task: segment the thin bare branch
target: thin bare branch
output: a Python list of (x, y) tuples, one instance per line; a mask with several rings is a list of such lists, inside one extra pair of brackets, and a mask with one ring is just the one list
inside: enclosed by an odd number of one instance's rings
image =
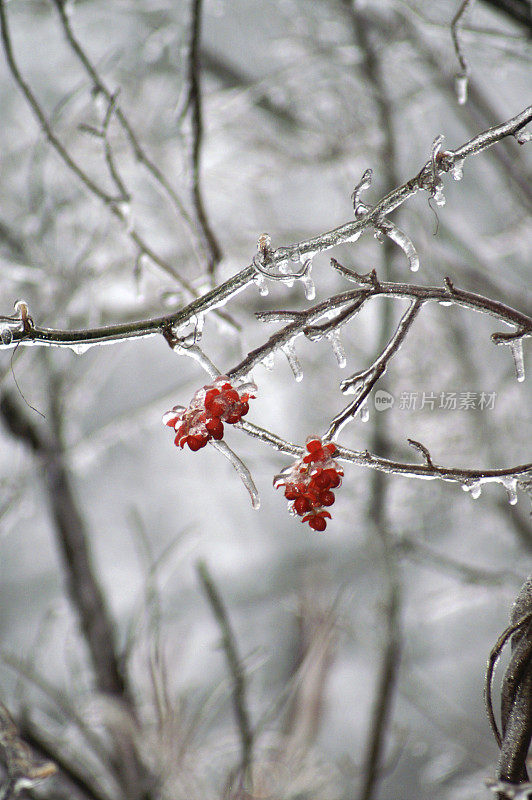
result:
[(240, 738), (241, 751), (240, 773), (244, 778), (252, 763), (253, 734), (250, 721), (246, 697), (246, 683), (245, 672), (238, 654), (235, 636), (231, 626), (227, 611), (208, 568), (204, 560), (197, 563), (198, 576), (222, 635), (222, 645), (233, 684), (233, 705), (235, 718)]
[(62, 554), (69, 595), (78, 614), (81, 626), (91, 657), (98, 690), (130, 703), (128, 686), (116, 651), (114, 627), (109, 615), (101, 589), (96, 578), (89, 551), (87, 531), (75, 499), (64, 456), (58, 425), (57, 414), (52, 411), (53, 429), (46, 434), (38, 429), (9, 394), (4, 394), (0, 403), (0, 413), (3, 421), (10, 433), (29, 447), (41, 461), (59, 546)]
[(186, 64), (185, 87), (180, 117), (190, 126), (189, 135), (186, 135), (188, 168), (190, 178), (192, 201), (202, 243), (202, 248), (208, 257), (208, 272), (212, 276), (222, 256), (221, 249), (213, 232), (206, 213), (201, 186), (200, 173), (201, 153), (203, 138), (202, 100), (200, 73), (200, 55), (202, 0), (190, 0), (190, 30), (185, 57)]
[(113, 112), (126, 135), (136, 159), (144, 167), (170, 199), (180, 217), (186, 222), (190, 234), (193, 235), (193, 223), (178, 195), (163, 173), (147, 153), (145, 149), (141, 144), (126, 115), (117, 101), (116, 92), (112, 92), (106, 84), (75, 35), (66, 9), (64, 0), (52, 0), (58, 12), (67, 42), (89, 76), (92, 82), (93, 91), (104, 96), (109, 105), (113, 104)]

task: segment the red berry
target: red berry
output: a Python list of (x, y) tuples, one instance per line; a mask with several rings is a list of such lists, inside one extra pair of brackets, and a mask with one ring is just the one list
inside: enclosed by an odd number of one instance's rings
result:
[(205, 446), (206, 446), (209, 437), (197, 436), (191, 436), (193, 435), (187, 437), (187, 443), (189, 448), (193, 451), (197, 451)]
[(222, 421), (218, 418), (213, 418), (208, 420), (205, 424), (206, 429), (212, 436), (215, 440), (219, 440), (223, 438), (224, 430)]
[(327, 471), (321, 471), (312, 476), (312, 482), (319, 490), (327, 489), (330, 487), (331, 483), (330, 477), (327, 473)]
[(249, 406), (247, 402), (245, 401), (241, 403), (242, 408), (241, 415), (242, 416), (243, 416), (247, 414), (249, 410)]
[(308, 451), (311, 453), (315, 452), (322, 449), (322, 445), (321, 441), (316, 439), (317, 440), (312, 440), (308, 442), (306, 446)]
[(325, 490), (320, 493), (320, 504), (327, 507), (333, 505), (335, 501), (335, 494), (331, 491)]
[(285, 490), (285, 498), (289, 500), (295, 500), (299, 495), (297, 488), (293, 486), (287, 486)]
[(311, 517), (308, 521), (309, 526), (316, 531), (321, 532), (325, 530), (327, 524), (325, 519), (321, 516), (316, 515), (316, 516)]
[(329, 468), (325, 470), (323, 474), (327, 475), (329, 482), (329, 488), (335, 488), (339, 486), (341, 482), (341, 478), (339, 473), (333, 468)]
[(226, 404), (222, 396), (218, 393), (217, 395), (213, 395), (208, 401), (206, 396), (205, 405), (206, 410), (211, 417), (221, 417), (226, 409)]
[(311, 504), (307, 497), (299, 496), (294, 502), (293, 507), (297, 514), (302, 516), (306, 513), (311, 510)]
[(219, 389), (214, 388), (210, 388), (206, 393), (204, 403), (206, 409), (215, 397), (219, 396), (220, 392)]
[(240, 397), (238, 393), (235, 389), (231, 388), (222, 392), (222, 397), (228, 402), (233, 402), (240, 403)]

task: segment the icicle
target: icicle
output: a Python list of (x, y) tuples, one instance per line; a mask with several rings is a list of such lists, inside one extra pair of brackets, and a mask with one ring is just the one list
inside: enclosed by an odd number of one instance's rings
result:
[(364, 402), (360, 409), (359, 408), (361, 421), (365, 423), (369, 421), (370, 414), (369, 412), (369, 408), (366, 402)]
[(508, 496), (508, 500), (510, 505), (516, 505), (518, 500), (517, 495), (517, 478), (504, 478), (500, 480), (502, 484), (506, 490)]
[(357, 241), (359, 239), (363, 232), (363, 230), (359, 230), (347, 238), (346, 237), (345, 242), (353, 243)]
[(473, 481), (468, 481), (462, 484), (462, 490), (471, 494), (472, 499), (477, 499), (480, 497), (482, 488), (481, 482), (478, 480)]
[(443, 187), (443, 183), (441, 181), (436, 184), (433, 188), (432, 196), (436, 205), (442, 207), (446, 204), (446, 199), (444, 195)]
[(74, 344), (68, 345), (69, 349), (78, 355), (81, 355), (88, 351), (94, 344), (82, 343)]
[(346, 356), (340, 337), (339, 331), (335, 329), (326, 335), (330, 342), (333, 350), (334, 355), (337, 361), (339, 368), (345, 368), (346, 364)]
[(309, 273), (308, 273), (302, 277), (301, 280), (304, 286), (305, 295), (306, 299), (310, 301), (314, 299), (316, 294), (315, 285), (313, 280)]
[(464, 160), (460, 159), (453, 163), (451, 170), (451, 175), (455, 181), (460, 181), (463, 177), (463, 166)]
[(468, 84), (468, 77), (467, 73), (458, 73), (455, 78), (455, 90), (457, 98), (458, 105), (463, 105), (467, 102)]
[(406, 234), (396, 226), (388, 221), (386, 221), (386, 226), (384, 229), (388, 237), (398, 245), (404, 252), (409, 264), (410, 270), (414, 272), (418, 271), (420, 263), (418, 254), (412, 242)]
[(525, 378), (524, 356), (523, 351), (523, 338), (520, 337), (508, 342), (511, 349), (514, 360), (517, 380), (519, 382), (523, 382)]
[(257, 511), (260, 507), (260, 497), (249, 470), (239, 457), (234, 452), (224, 441), (218, 441), (213, 439), (208, 443), (222, 454), (232, 464), (250, 495), (252, 506)]
[(269, 294), (269, 290), (265, 278), (262, 274), (258, 273), (254, 277), (254, 281), (258, 288), (260, 295), (265, 297)]
[(303, 378), (303, 371), (300, 363), (295, 351), (294, 345), (290, 342), (288, 342), (280, 348), (282, 349), (288, 361), (289, 365), (292, 370), (295, 380), (299, 383)]
[(268, 355), (264, 357), (260, 363), (268, 370), (273, 370), (274, 368), (275, 357), (274, 352), (272, 352), (268, 354)]
[(382, 230), (378, 229), (376, 229), (374, 233), (374, 238), (382, 244), (386, 240), (386, 236)]

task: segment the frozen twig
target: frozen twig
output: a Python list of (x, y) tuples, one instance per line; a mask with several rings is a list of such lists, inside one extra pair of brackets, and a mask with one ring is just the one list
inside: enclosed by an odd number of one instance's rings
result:
[(407, 440), (409, 445), (418, 450), (423, 456), (428, 467), (432, 467), (434, 466), (431, 458), (429, 450), (422, 444), (414, 439), (408, 438)]
[(212, 439), (209, 443), (212, 447), (222, 454), (232, 465), (238, 474), (250, 496), (253, 508), (257, 511), (260, 507), (260, 499), (259, 494), (254, 482), (250, 471), (244, 463), (228, 445), (223, 441), (219, 441)]
[(463, 51), (460, 39), (460, 30), (463, 24), (466, 12), (473, 4), (475, 0), (461, 0), (458, 8), (451, 22), (451, 33), (456, 55), (460, 65), (460, 72), (456, 75), (455, 82), (455, 88), (458, 102), (461, 106), (466, 103), (467, 99), (468, 82), (470, 71), (469, 66)]
[[(502, 789), (505, 784), (523, 784), (528, 782), (526, 760), (532, 736), (532, 673), (529, 668), (532, 657), (532, 578), (529, 578), (523, 586), (513, 606), (510, 625), (501, 635), (490, 654), (486, 676), (485, 693), (488, 716), (497, 742), (501, 750), (497, 773)], [(503, 679), (501, 698), (501, 730), (498, 729), (493, 710), (491, 690), (495, 666), (505, 645), (512, 638), (512, 655)], [(501, 790), (499, 798), (510, 796)]]
[(179, 215), (186, 223), (190, 232), (193, 233), (193, 224), (179, 197), (163, 173), (147, 153), (141, 144), (126, 115), (117, 101), (117, 93), (110, 90), (76, 37), (72, 28), (64, 0), (52, 0), (58, 12), (66, 40), (92, 81), (93, 93), (102, 95), (107, 101), (109, 105), (113, 104), (113, 112), (126, 135), (136, 159), (147, 171), (166, 194), (174, 206)]
[(62, 143), (54, 133), (48, 120), (31, 88), (21, 75), (14, 57), (7, 21), (5, 6), (5, 0), (0, 0), (0, 25), (1, 35), (4, 51), (9, 68), (14, 78), (47, 138), (52, 146), (66, 165), (78, 178), (84, 184), (88, 190), (107, 205), (111, 205), (120, 200), (120, 197), (114, 197), (98, 186), (70, 155)]
[[(182, 277), (169, 261), (154, 250), (136, 228), (130, 212), (130, 203), (124, 200), (123, 185), (119, 179), (117, 195), (110, 194), (100, 187), (73, 159), (55, 134), (41, 105), (20, 72), (13, 51), (8, 25), (5, 0), (0, 0), (0, 22), (1, 36), (5, 54), (12, 75), (26, 99), (51, 145), (67, 167), (75, 174), (84, 185), (122, 225), (125, 234), (134, 244), (139, 254), (148, 258), (164, 272), (169, 275), (193, 298), (197, 297), (198, 293), (189, 281)], [(116, 96), (105, 85), (74, 36), (62, 0), (54, 0), (60, 14), (67, 40), (92, 79), (94, 90), (104, 96), (120, 123), (126, 134), (138, 161), (143, 164), (158, 184), (164, 189), (187, 224), (190, 231), (194, 232), (194, 225), (174, 190), (161, 172), (146, 154), (116, 100)], [(106, 151), (106, 162), (116, 187), (118, 174), (114, 166), (109, 166), (109, 150), (107, 146)]]
[(208, 272), (212, 276), (221, 258), (221, 252), (220, 247), (209, 223), (204, 205), (200, 179), (200, 163), (203, 134), (201, 84), (200, 77), (200, 51), (202, 0), (190, 0), (190, 30), (185, 55), (186, 69), (182, 108), (180, 110), (180, 117), (188, 123), (190, 129), (187, 133), (187, 156), (190, 179), (192, 200), (193, 205), (202, 243), (202, 250), (206, 253), (208, 260)]
[[(152, 335), (170, 326), (181, 327), (198, 315), (217, 309), (253, 282), (257, 273), (256, 268), (250, 264), (231, 278), (195, 300), (176, 313), (162, 317), (93, 329), (66, 331), (45, 329), (34, 326), (28, 331), (17, 328), (12, 331), (12, 340), (6, 346), (15, 347), (18, 343), (60, 346), (86, 345), (119, 342), (128, 338)], [(304, 260), (338, 245), (358, 238), (360, 232), (370, 227), (421, 190), (432, 191), (434, 183), (434, 166), (432, 158), (414, 178), (390, 192), (376, 204), (372, 210), (359, 219), (297, 244), (275, 250), (271, 253), (271, 265), (278, 268), (289, 260)], [(436, 170), (440, 175), (451, 171), (456, 160), (460, 161), (471, 155), (480, 153), (504, 137), (513, 135), (532, 120), (532, 105), (515, 117), (478, 135), (454, 151), (446, 151), (443, 157), (437, 161)], [(134, 230), (130, 235), (140, 248), (144, 248), (148, 256), (157, 258)], [(4, 0), (0, 0), (0, 20), (5, 19)], [(459, 304), (467, 304), (467, 293), (461, 292), (464, 301)], [(497, 305), (494, 301), (490, 301), (491, 306)]]
[(355, 399), (341, 412), (333, 419), (325, 435), (325, 440), (335, 440), (347, 422), (354, 417), (362, 407), (374, 386), (386, 370), (390, 360), (398, 351), (413, 323), (421, 307), (421, 302), (415, 298), (403, 316), (395, 332), (389, 342), (378, 357), (368, 369), (352, 376), (341, 383), (341, 388), (344, 393), (355, 393)]
[[(357, 452), (338, 445), (334, 457), (337, 460), (389, 474), (424, 480), (441, 480), (463, 486), (465, 484), (469, 486), (478, 482), (482, 484), (494, 483), (504, 485), (510, 481), (515, 481), (516, 486), (532, 498), (532, 462), (499, 469), (472, 469), (449, 467), (433, 463), (432, 466), (402, 462), (372, 454), (367, 450)], [(279, 451), (296, 458), (300, 458), (306, 454), (305, 448), (287, 441), (273, 433), (249, 422), (243, 420), (235, 425), (246, 433)]]
[(235, 718), (240, 738), (241, 752), (240, 773), (243, 778), (251, 767), (253, 743), (253, 735), (247, 705), (245, 671), (238, 653), (235, 636), (226, 609), (205, 561), (200, 561), (197, 565), (197, 572), (203, 589), (207, 597), (222, 636), (222, 645), (233, 684), (233, 705)]
[[(419, 270), (419, 257), (412, 242), (407, 235), (388, 219), (382, 218), (375, 225), (375, 236), (381, 241), (385, 241), (385, 237), (388, 237), (403, 250), (408, 261), (410, 270), (414, 272)], [(361, 218), (371, 210), (371, 207), (362, 203), (360, 198), (361, 192), (367, 189), (371, 184), (373, 174), (371, 169), (367, 169), (363, 174), (360, 182), (356, 185), (352, 195), (355, 218)]]

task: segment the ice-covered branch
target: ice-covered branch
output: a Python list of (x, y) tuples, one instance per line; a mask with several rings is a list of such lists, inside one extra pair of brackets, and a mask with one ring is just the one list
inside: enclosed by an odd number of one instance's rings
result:
[[(505, 488), (510, 504), (515, 502), (517, 488), (532, 497), (532, 462), (501, 469), (469, 469), (443, 466), (436, 463), (426, 448), (425, 464), (407, 463), (381, 457), (366, 451), (356, 451), (338, 446), (334, 456), (336, 461), (341, 461), (395, 475), (424, 480), (441, 480), (459, 485), (474, 498), (479, 498), (483, 486), (489, 483), (499, 484)], [(305, 448), (287, 441), (278, 436), (247, 421), (242, 420), (236, 426), (251, 436), (271, 446), (278, 451), (297, 458), (305, 455)], [(427, 453), (431, 463), (427, 462)]]
[(451, 24), (451, 33), (456, 55), (460, 65), (460, 72), (456, 75), (455, 82), (455, 88), (458, 102), (461, 106), (466, 103), (467, 99), (468, 80), (470, 72), (469, 66), (464, 54), (461, 44), (460, 35), (460, 30), (463, 24), (465, 15), (467, 11), (473, 4), (475, 0), (461, 0), (458, 9), (453, 18)]
[[(483, 312), (517, 328), (517, 332), (510, 334), (494, 334), (494, 342), (499, 343), (499, 337), (509, 336), (514, 346), (524, 338), (532, 335), (532, 318), (501, 303), (471, 292), (460, 290), (447, 278), (444, 287), (428, 287), (392, 282), (380, 282), (374, 271), (365, 275), (354, 273), (332, 258), (331, 265), (350, 281), (359, 284), (359, 289), (334, 296), (304, 311), (293, 312), (284, 310), (258, 313), (257, 317), (262, 321), (273, 321), (290, 320), (287, 325), (272, 335), (264, 344), (250, 352), (242, 362), (227, 373), (230, 377), (239, 379), (246, 376), (260, 363), (267, 364), (279, 349), (287, 354), (287, 347), (293, 349), (294, 340), (302, 334), (313, 341), (326, 336), (331, 337), (344, 324), (359, 311), (370, 298), (380, 296), (413, 300), (413, 306), (399, 326), (400, 344), (413, 320), (423, 305), (428, 302), (436, 302), (444, 306), (455, 305)], [(343, 382), (343, 392), (349, 384), (368, 377), (382, 361), (386, 362), (391, 355), (387, 347), (376, 362), (369, 370)], [(396, 347), (392, 341), (389, 346), (394, 354)], [(321, 318), (327, 319), (324, 323), (317, 324)], [(503, 337), (500, 342), (508, 343)]]
[(355, 416), (363, 407), (371, 390), (384, 373), (391, 358), (397, 353), (421, 307), (421, 301), (415, 298), (403, 316), (394, 334), (387, 345), (378, 357), (368, 369), (351, 376), (343, 381), (340, 386), (344, 394), (356, 394), (355, 399), (333, 419), (324, 437), (327, 440), (335, 440), (347, 422)]
[(143, 166), (157, 184), (167, 196), (178, 214), (186, 223), (190, 232), (194, 230), (193, 223), (176, 192), (160, 169), (147, 153), (144, 147), (140, 142), (125, 113), (116, 99), (116, 94), (108, 87), (74, 33), (69, 16), (65, 8), (64, 0), (52, 0), (58, 13), (66, 40), (70, 47), (90, 78), (94, 94), (103, 96), (110, 105), (112, 101), (114, 113), (128, 140), (136, 160)]
[[(363, 230), (380, 225), (383, 218), (419, 191), (426, 190), (433, 194), (435, 176), (450, 172), (469, 155), (478, 154), (504, 137), (514, 135), (532, 120), (532, 105), (513, 118), (478, 135), (454, 151), (446, 151), (437, 161), (430, 159), (415, 177), (387, 194), (369, 211), (361, 217), (320, 235), (287, 247), (278, 248), (269, 254), (269, 269), (280, 275), (288, 267), (291, 271), (295, 262), (304, 263), (316, 255), (340, 244), (355, 241)], [(161, 333), (169, 327), (181, 327), (198, 315), (218, 309), (255, 280), (257, 275), (256, 265), (250, 264), (235, 275), (175, 313), (161, 317), (90, 329), (69, 331), (42, 328), (34, 325), (23, 327), (4, 316), (2, 347), (14, 347), (18, 344), (64, 346), (80, 350), (93, 345), (118, 342), (131, 338)], [(0, 21), (4, 45), (12, 72), (20, 86), (27, 89), (13, 60), (10, 42), (6, 26), (4, 0), (0, 0)], [(135, 230), (130, 230), (130, 236), (137, 246), (158, 264), (168, 266), (174, 276), (184, 284), (179, 275), (163, 260), (158, 257)], [(468, 305), (468, 293), (461, 292), (461, 304)], [(110, 205), (114, 213), (119, 214), (115, 203)], [(493, 301), (489, 301), (490, 307), (503, 306)], [(194, 293), (193, 288), (187, 284), (187, 291)], [(409, 288), (405, 286), (404, 296), (415, 296), (406, 294)], [(423, 292), (423, 287), (417, 287), (417, 292)], [(450, 298), (441, 296), (442, 301)]]

